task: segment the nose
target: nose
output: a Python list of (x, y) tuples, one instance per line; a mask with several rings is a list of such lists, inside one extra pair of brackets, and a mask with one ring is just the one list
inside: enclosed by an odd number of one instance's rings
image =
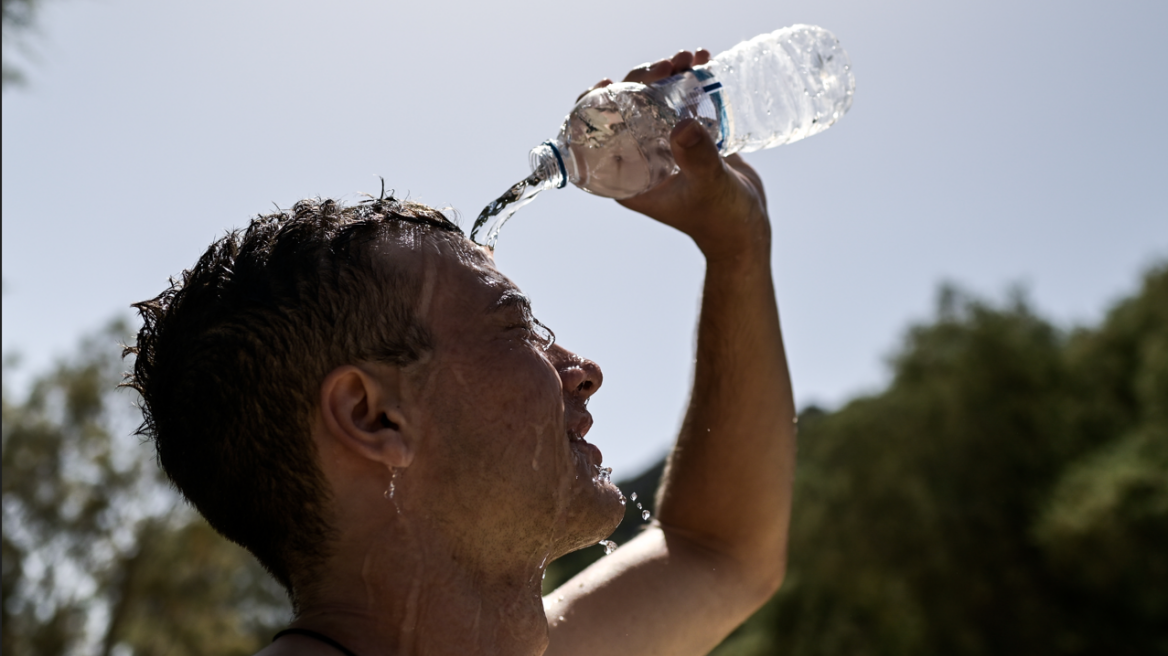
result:
[(561, 347), (555, 347), (560, 352), (556, 364), (563, 386), (564, 392), (581, 400), (586, 400), (598, 390), (603, 381), (603, 374), (598, 364), (590, 360), (581, 357)]

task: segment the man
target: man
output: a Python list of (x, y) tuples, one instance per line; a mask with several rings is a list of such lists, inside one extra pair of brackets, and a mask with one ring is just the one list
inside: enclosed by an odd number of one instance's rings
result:
[[(261, 652), (262, 656), (445, 654), (704, 654), (775, 592), (783, 578), (794, 459), (794, 412), (770, 269), (770, 229), (762, 186), (755, 172), (736, 157), (723, 159), (702, 127), (686, 121), (670, 137), (680, 172), (658, 187), (623, 204), (690, 235), (707, 259), (692, 400), (658, 495), (656, 520), (649, 529), (541, 600), (541, 574), (551, 560), (609, 536), (623, 515), (623, 497), (600, 470), (601, 453), (584, 439), (593, 421), (585, 406), (603, 382), (599, 366), (566, 350), (533, 318), (526, 297), (494, 267), (490, 254), (465, 239), (440, 213), (417, 204), (382, 198), (348, 209), (329, 201), (305, 201), (214, 243), (198, 264), (158, 298), (139, 305), (144, 317), (133, 381), (146, 402), (144, 431), (156, 439), (160, 461), (173, 481), (219, 531), (248, 548), (288, 590), (296, 609), (292, 627)], [(651, 82), (709, 59), (702, 49), (636, 69), (625, 80)]]

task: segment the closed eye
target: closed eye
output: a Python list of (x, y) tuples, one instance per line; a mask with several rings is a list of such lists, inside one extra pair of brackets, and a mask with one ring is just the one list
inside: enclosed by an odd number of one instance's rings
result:
[(545, 351), (551, 348), (555, 342), (555, 335), (553, 331), (537, 319), (532, 316), (532, 331), (536, 336), (540, 344)]
[(518, 313), (520, 321), (507, 325), (506, 330), (521, 329), (526, 333), (526, 337), (544, 350), (549, 350), (555, 341), (555, 333), (533, 316), (529, 299), (517, 290), (508, 290), (495, 302), (494, 311), (501, 312)]
[(537, 319), (532, 317), (521, 323), (517, 323), (507, 326), (506, 330), (510, 331), (515, 330), (522, 330), (525, 339), (544, 350), (550, 349), (555, 342), (555, 335), (553, 331)]

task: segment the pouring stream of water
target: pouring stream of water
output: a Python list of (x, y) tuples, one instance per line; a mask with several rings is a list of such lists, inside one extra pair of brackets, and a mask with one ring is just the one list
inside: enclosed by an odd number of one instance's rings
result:
[[(486, 206), (477, 218), (471, 230), (471, 238), (475, 243), (485, 246), (493, 251), (495, 247), (501, 227), (516, 211), (533, 200), (542, 191), (555, 185), (553, 181), (549, 180), (538, 170), (528, 177), (512, 186), (500, 197)], [(479, 234), (486, 227), (484, 239), (480, 240)]]

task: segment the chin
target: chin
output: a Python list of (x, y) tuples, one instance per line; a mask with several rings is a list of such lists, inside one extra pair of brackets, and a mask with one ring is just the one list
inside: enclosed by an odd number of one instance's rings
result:
[(618, 488), (610, 482), (589, 481), (592, 485), (588, 493), (577, 495), (568, 516), (568, 530), (559, 542), (556, 557), (593, 545), (610, 536), (623, 520), (625, 513), (625, 507), (621, 502), (623, 496)]

